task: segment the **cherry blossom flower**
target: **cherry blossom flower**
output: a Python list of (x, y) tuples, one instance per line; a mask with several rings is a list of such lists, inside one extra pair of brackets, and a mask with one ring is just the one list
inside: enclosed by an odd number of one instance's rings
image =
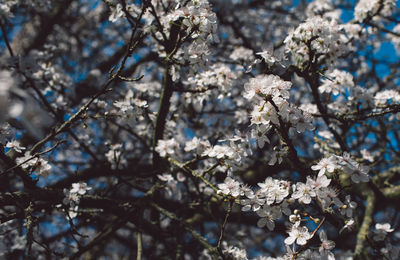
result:
[(354, 227), (355, 222), (354, 219), (351, 219), (347, 220), (344, 226), (339, 230), (339, 234), (343, 232), (343, 231), (347, 229), (350, 230)]
[(169, 156), (175, 154), (175, 152), (176, 148), (177, 150), (178, 144), (173, 137), (172, 139), (166, 140), (158, 140), (157, 147), (156, 145), (155, 151), (158, 152), (161, 157), (164, 157)]
[(339, 207), (344, 204), (339, 200), (338, 196), (339, 192), (335, 189), (331, 187), (322, 187), (316, 191), (319, 202), (320, 202), (323, 209), (327, 209), (333, 203)]
[(360, 152), (363, 158), (364, 159), (370, 162), (374, 162), (374, 154), (369, 151), (366, 149), (362, 149)]
[(22, 153), (22, 150), (25, 150), (26, 148), (21, 146), (19, 141), (15, 140), (14, 140), (10, 142), (7, 142), (6, 146), (7, 148), (11, 148), (15, 150), (17, 152)]
[(292, 198), (297, 199), (298, 199), (299, 202), (306, 204), (310, 204), (313, 196), (314, 198), (316, 195), (316, 193), (314, 189), (308, 184), (306, 184), (299, 182), (295, 185), (295, 190), (292, 195)]
[(256, 128), (251, 130), (251, 136), (256, 139), (258, 147), (261, 148), (263, 148), (265, 144), (266, 143), (270, 143), (270, 141), (266, 134), (271, 128), (270, 126), (261, 124), (262, 125), (256, 125)]
[(385, 223), (383, 224), (377, 223), (375, 226), (375, 230), (373, 235), (373, 239), (376, 241), (383, 241), (388, 233), (393, 232), (394, 230), (389, 223)]
[(318, 171), (319, 169), (318, 176), (319, 177), (323, 175), (327, 172), (332, 173), (337, 167), (338, 169), (338, 165), (334, 157), (332, 156), (331, 156), (327, 158), (322, 158), (318, 163), (318, 164), (311, 166), (311, 169), (315, 171)]
[(199, 138), (195, 137), (194, 136), (192, 140), (186, 142), (184, 150), (187, 152), (195, 150), (196, 152), (196, 154), (200, 155), (206, 150), (210, 148), (211, 146), (210, 142), (208, 140), (204, 141), (203, 141)]
[(301, 116), (300, 116), (295, 124), (296, 131), (299, 133), (302, 133), (306, 131), (304, 130), (308, 130), (311, 131), (315, 129), (315, 127), (312, 122), (313, 120), (313, 119), (312, 115), (306, 112), (303, 112)]
[[(289, 216), (289, 221), (295, 225), (298, 225), (296, 226), (300, 225), (301, 217), (299, 214), (293, 214)], [(295, 211), (296, 213), (296, 210)]]
[(111, 145), (110, 149), (105, 155), (109, 163), (110, 161), (111, 165), (111, 168), (114, 169), (122, 168), (126, 166), (128, 162), (127, 162), (126, 158), (122, 157), (122, 144), (113, 144), (115, 145)]
[(134, 95), (132, 90), (128, 90), (123, 100), (121, 101), (115, 101), (114, 104), (115, 107), (119, 108), (119, 112), (126, 115), (130, 115), (133, 113), (134, 109), (133, 104), (132, 106), (133, 97)]
[(246, 211), (250, 210), (257, 211), (261, 208), (261, 206), (265, 204), (265, 200), (259, 197), (258, 193), (254, 194), (254, 192), (252, 191), (247, 193), (246, 195), (247, 199), (242, 199), (240, 202), (240, 203), (243, 207), (242, 206), (242, 211)]
[(123, 10), (122, 9), (122, 5), (118, 3), (115, 7), (111, 7), (112, 9), (111, 15), (109, 17), (109, 21), (114, 22), (116, 22), (118, 19), (119, 18), (123, 16), (124, 14)]
[(256, 54), (261, 56), (264, 61), (269, 65), (273, 65), (277, 60), (270, 51), (266, 50), (264, 50), (264, 51), (256, 53)]
[[(212, 87), (217, 87), (225, 95), (229, 96), (232, 87), (234, 83), (237, 78), (237, 72), (233, 70), (227, 65), (220, 63), (218, 63), (211, 66), (210, 69), (197, 74), (193, 77), (189, 77), (185, 84), (195, 86), (198, 90), (206, 89)], [(223, 97), (222, 93), (219, 98)]]
[(284, 259), (294, 259), (297, 255), (297, 253), (293, 244), (293, 248), (289, 247), (291, 246), (286, 245), (285, 244), (286, 252), (283, 258)]
[(276, 211), (273, 210), (273, 208), (267, 205), (266, 205), (261, 208), (261, 209), (257, 211), (258, 216), (262, 218), (258, 219), (257, 226), (261, 228), (265, 226), (271, 231), (275, 228), (275, 225), (274, 220), (280, 217), (277, 215)]
[(343, 167), (343, 172), (350, 175), (351, 179), (354, 183), (364, 182), (368, 182), (369, 180), (368, 171), (369, 173), (369, 168), (368, 166), (364, 166), (357, 163), (355, 164), (348, 164)]
[(72, 183), (72, 188), (70, 189), (70, 193), (75, 193), (81, 195), (87, 194), (85, 193), (93, 188), (90, 187), (86, 185), (88, 184), (81, 182), (77, 183)]
[(346, 215), (349, 218), (351, 218), (353, 214), (353, 212), (356, 208), (357, 207), (357, 203), (353, 201), (351, 201), (351, 199), (350, 195), (347, 195), (345, 198), (345, 202), (340, 205), (336, 205), (338, 206), (340, 211), (342, 215)]
[(0, 4), (0, 16), (6, 18), (10, 18), (14, 16), (14, 15), (11, 11), (13, 7), (17, 4), (18, 4), (18, 1), (14, 0), (9, 0), (5, 1), (2, 1)]
[(66, 197), (64, 198), (63, 202), (65, 205), (69, 205), (69, 209), (67, 213), (68, 214), (70, 218), (74, 218), (78, 215), (79, 203), (81, 196), (87, 193), (87, 191), (91, 190), (92, 188), (86, 185), (88, 184), (81, 182), (77, 183), (73, 183), (71, 188), (68, 190), (69, 189), (64, 189), (64, 193)]
[(310, 238), (311, 240), (311, 235), (308, 230), (307, 227), (303, 226), (301, 226), (293, 225), (291, 229), (288, 233), (289, 233), (289, 237), (287, 237), (284, 241), (286, 245), (290, 245), (296, 242), (299, 245), (305, 245)]
[(176, 178), (170, 174), (166, 173), (157, 175), (158, 179), (167, 183), (166, 184), (165, 190), (167, 194), (168, 197), (172, 197), (174, 194), (176, 197), (176, 199), (180, 200), (182, 197), (182, 193), (180, 189), (179, 190), (178, 182), (183, 182), (186, 178), (183, 174), (179, 172), (176, 177)]
[(261, 189), (260, 188), (260, 193), (266, 200), (267, 205), (270, 205), (274, 203), (281, 203), (289, 194), (289, 186), (287, 182), (278, 180), (277, 179), (273, 179), (269, 177), (262, 183), (258, 183), (258, 185)]
[(224, 182), (225, 183), (219, 184), (218, 185), (218, 193), (221, 193), (225, 195), (230, 195), (234, 197), (238, 197), (240, 194), (240, 183), (230, 177), (227, 177)]
[(67, 213), (71, 219), (76, 218), (78, 214), (79, 210), (79, 206), (77, 205), (73, 206), (75, 207), (70, 207)]
[(336, 259), (331, 251), (335, 246), (335, 242), (328, 240), (327, 236), (324, 230), (321, 230), (319, 234), (319, 236), (321, 243), (319, 249), (319, 251), (321, 255), (324, 259)]
[(236, 61), (241, 60), (249, 62), (254, 60), (255, 58), (251, 49), (246, 48), (242, 46), (237, 46), (230, 55), (229, 58)]
[[(302, 260), (320, 260), (321, 258), (321, 254), (320, 256), (319, 252), (309, 249), (308, 249), (304, 251), (295, 259)], [(293, 258), (289, 258), (287, 259), (291, 259)]]
[(285, 188), (281, 186), (275, 186), (266, 193), (266, 200), (268, 205), (270, 205), (274, 203), (278, 203), (282, 202), (284, 198), (286, 198), (289, 194), (288, 188)]
[(309, 177), (307, 177), (307, 181), (306, 183), (310, 186), (314, 188), (314, 190), (318, 192), (320, 189), (328, 187), (331, 181), (331, 179), (329, 179), (324, 175), (320, 175), (322, 176), (318, 176), (315, 180)]

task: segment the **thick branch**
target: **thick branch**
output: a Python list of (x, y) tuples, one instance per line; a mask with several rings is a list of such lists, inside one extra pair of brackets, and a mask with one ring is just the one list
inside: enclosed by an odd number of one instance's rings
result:
[(356, 259), (366, 259), (367, 255), (366, 251), (365, 250), (365, 245), (368, 234), (373, 221), (373, 215), (375, 207), (376, 199), (375, 195), (373, 192), (369, 191), (367, 196), (366, 203), (366, 207), (364, 217), (360, 228), (357, 235), (357, 240), (354, 255)]

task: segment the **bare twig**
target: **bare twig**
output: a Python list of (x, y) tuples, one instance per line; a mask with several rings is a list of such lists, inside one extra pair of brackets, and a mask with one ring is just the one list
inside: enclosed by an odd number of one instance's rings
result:
[(221, 245), (223, 238), (225, 230), (226, 225), (229, 217), (232, 210), (233, 202), (235, 201), (231, 200), (229, 203), (227, 212), (226, 213), (224, 221), (221, 227), (221, 229), (219, 239), (217, 245), (217, 249), (221, 257), (224, 258), (224, 255), (222, 251)]

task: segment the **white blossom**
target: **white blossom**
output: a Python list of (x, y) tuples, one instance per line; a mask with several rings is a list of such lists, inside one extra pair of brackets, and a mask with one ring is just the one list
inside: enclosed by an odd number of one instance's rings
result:
[(86, 192), (92, 189), (92, 188), (87, 185), (86, 183), (80, 182), (78, 183), (72, 183), (72, 188), (70, 189), (70, 193), (82, 195), (86, 194)]
[(21, 146), (19, 141), (18, 140), (14, 140), (10, 142), (7, 142), (6, 146), (7, 148), (11, 148), (15, 150), (17, 152), (22, 153), (22, 150), (25, 150), (26, 148)]
[(315, 171), (319, 171), (318, 173), (318, 177), (322, 176), (323, 175), (327, 172), (332, 173), (337, 167), (338, 169), (338, 165), (335, 159), (335, 157), (331, 156), (327, 158), (322, 158), (318, 163), (318, 164), (311, 166), (311, 169)]
[(345, 224), (339, 231), (339, 233), (341, 233), (346, 229), (351, 230), (354, 226), (355, 222), (354, 219), (350, 219), (348, 220), (347, 220)]
[(377, 0), (359, 0), (356, 6), (355, 5), (354, 13), (355, 19), (360, 22), (362, 22), (369, 16), (376, 16), (377, 13), (380, 8), (381, 3), (383, 6), (382, 14), (383, 14), (387, 16), (391, 14), (392, 8), (393, 10), (397, 2), (394, 0), (387, 0), (383, 1)]
[(324, 230), (321, 230), (319, 234), (319, 236), (321, 243), (319, 249), (319, 251), (321, 255), (324, 259), (336, 259), (331, 251), (335, 246), (335, 242), (328, 240), (327, 236)]
[(109, 17), (109, 21), (114, 22), (116, 22), (120, 17), (124, 16), (124, 11), (123, 13), (122, 5), (118, 3), (115, 7), (112, 6), (110, 7), (112, 11), (110, 16)]
[(308, 230), (307, 227), (303, 226), (301, 226), (293, 225), (291, 229), (288, 233), (289, 233), (289, 237), (286, 238), (284, 242), (285, 242), (286, 245), (290, 245), (296, 242), (299, 245), (305, 245), (310, 238), (311, 240), (311, 235)]
[(388, 232), (389, 233), (394, 231), (394, 230), (389, 223), (385, 223), (383, 224), (377, 223), (375, 226), (375, 230), (373, 235), (373, 239), (376, 241), (380, 241), (384, 240)]
[(158, 152), (161, 157), (164, 157), (174, 155), (177, 148), (178, 148), (178, 144), (173, 137), (172, 139), (166, 140), (158, 140), (157, 147), (156, 145), (155, 151)]
[(316, 195), (316, 193), (314, 189), (310, 184), (306, 184), (299, 182), (295, 185), (295, 190), (292, 195), (292, 198), (297, 199), (298, 199), (299, 202), (306, 204), (310, 204), (313, 196), (314, 198)]
[(353, 212), (356, 208), (357, 207), (357, 203), (353, 201), (351, 201), (351, 199), (350, 195), (346, 195), (344, 203), (340, 203), (340, 204), (336, 206), (338, 206), (340, 211), (342, 215), (346, 215), (349, 219), (350, 218), (353, 216)]
[(221, 193), (225, 195), (230, 195), (234, 197), (236, 197), (240, 195), (240, 183), (230, 177), (227, 177), (224, 182), (225, 183), (219, 184), (218, 185), (218, 193)]
[(261, 228), (265, 226), (271, 231), (275, 228), (275, 225), (274, 220), (280, 217), (277, 214), (277, 212), (273, 210), (273, 208), (267, 205), (265, 206), (264, 206), (259, 210), (257, 212), (258, 216), (262, 218), (258, 219), (257, 226)]

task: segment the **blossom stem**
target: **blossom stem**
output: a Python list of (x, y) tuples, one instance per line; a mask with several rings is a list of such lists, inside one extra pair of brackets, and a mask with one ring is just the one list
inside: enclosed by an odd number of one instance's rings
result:
[(305, 245), (304, 245), (294, 254), (292, 259), (295, 259), (299, 253), (300, 253), (306, 249), (309, 243), (309, 242), (314, 236), (317, 232), (322, 226), (325, 221), (325, 215), (315, 230), (312, 232), (311, 237), (307, 242)]

